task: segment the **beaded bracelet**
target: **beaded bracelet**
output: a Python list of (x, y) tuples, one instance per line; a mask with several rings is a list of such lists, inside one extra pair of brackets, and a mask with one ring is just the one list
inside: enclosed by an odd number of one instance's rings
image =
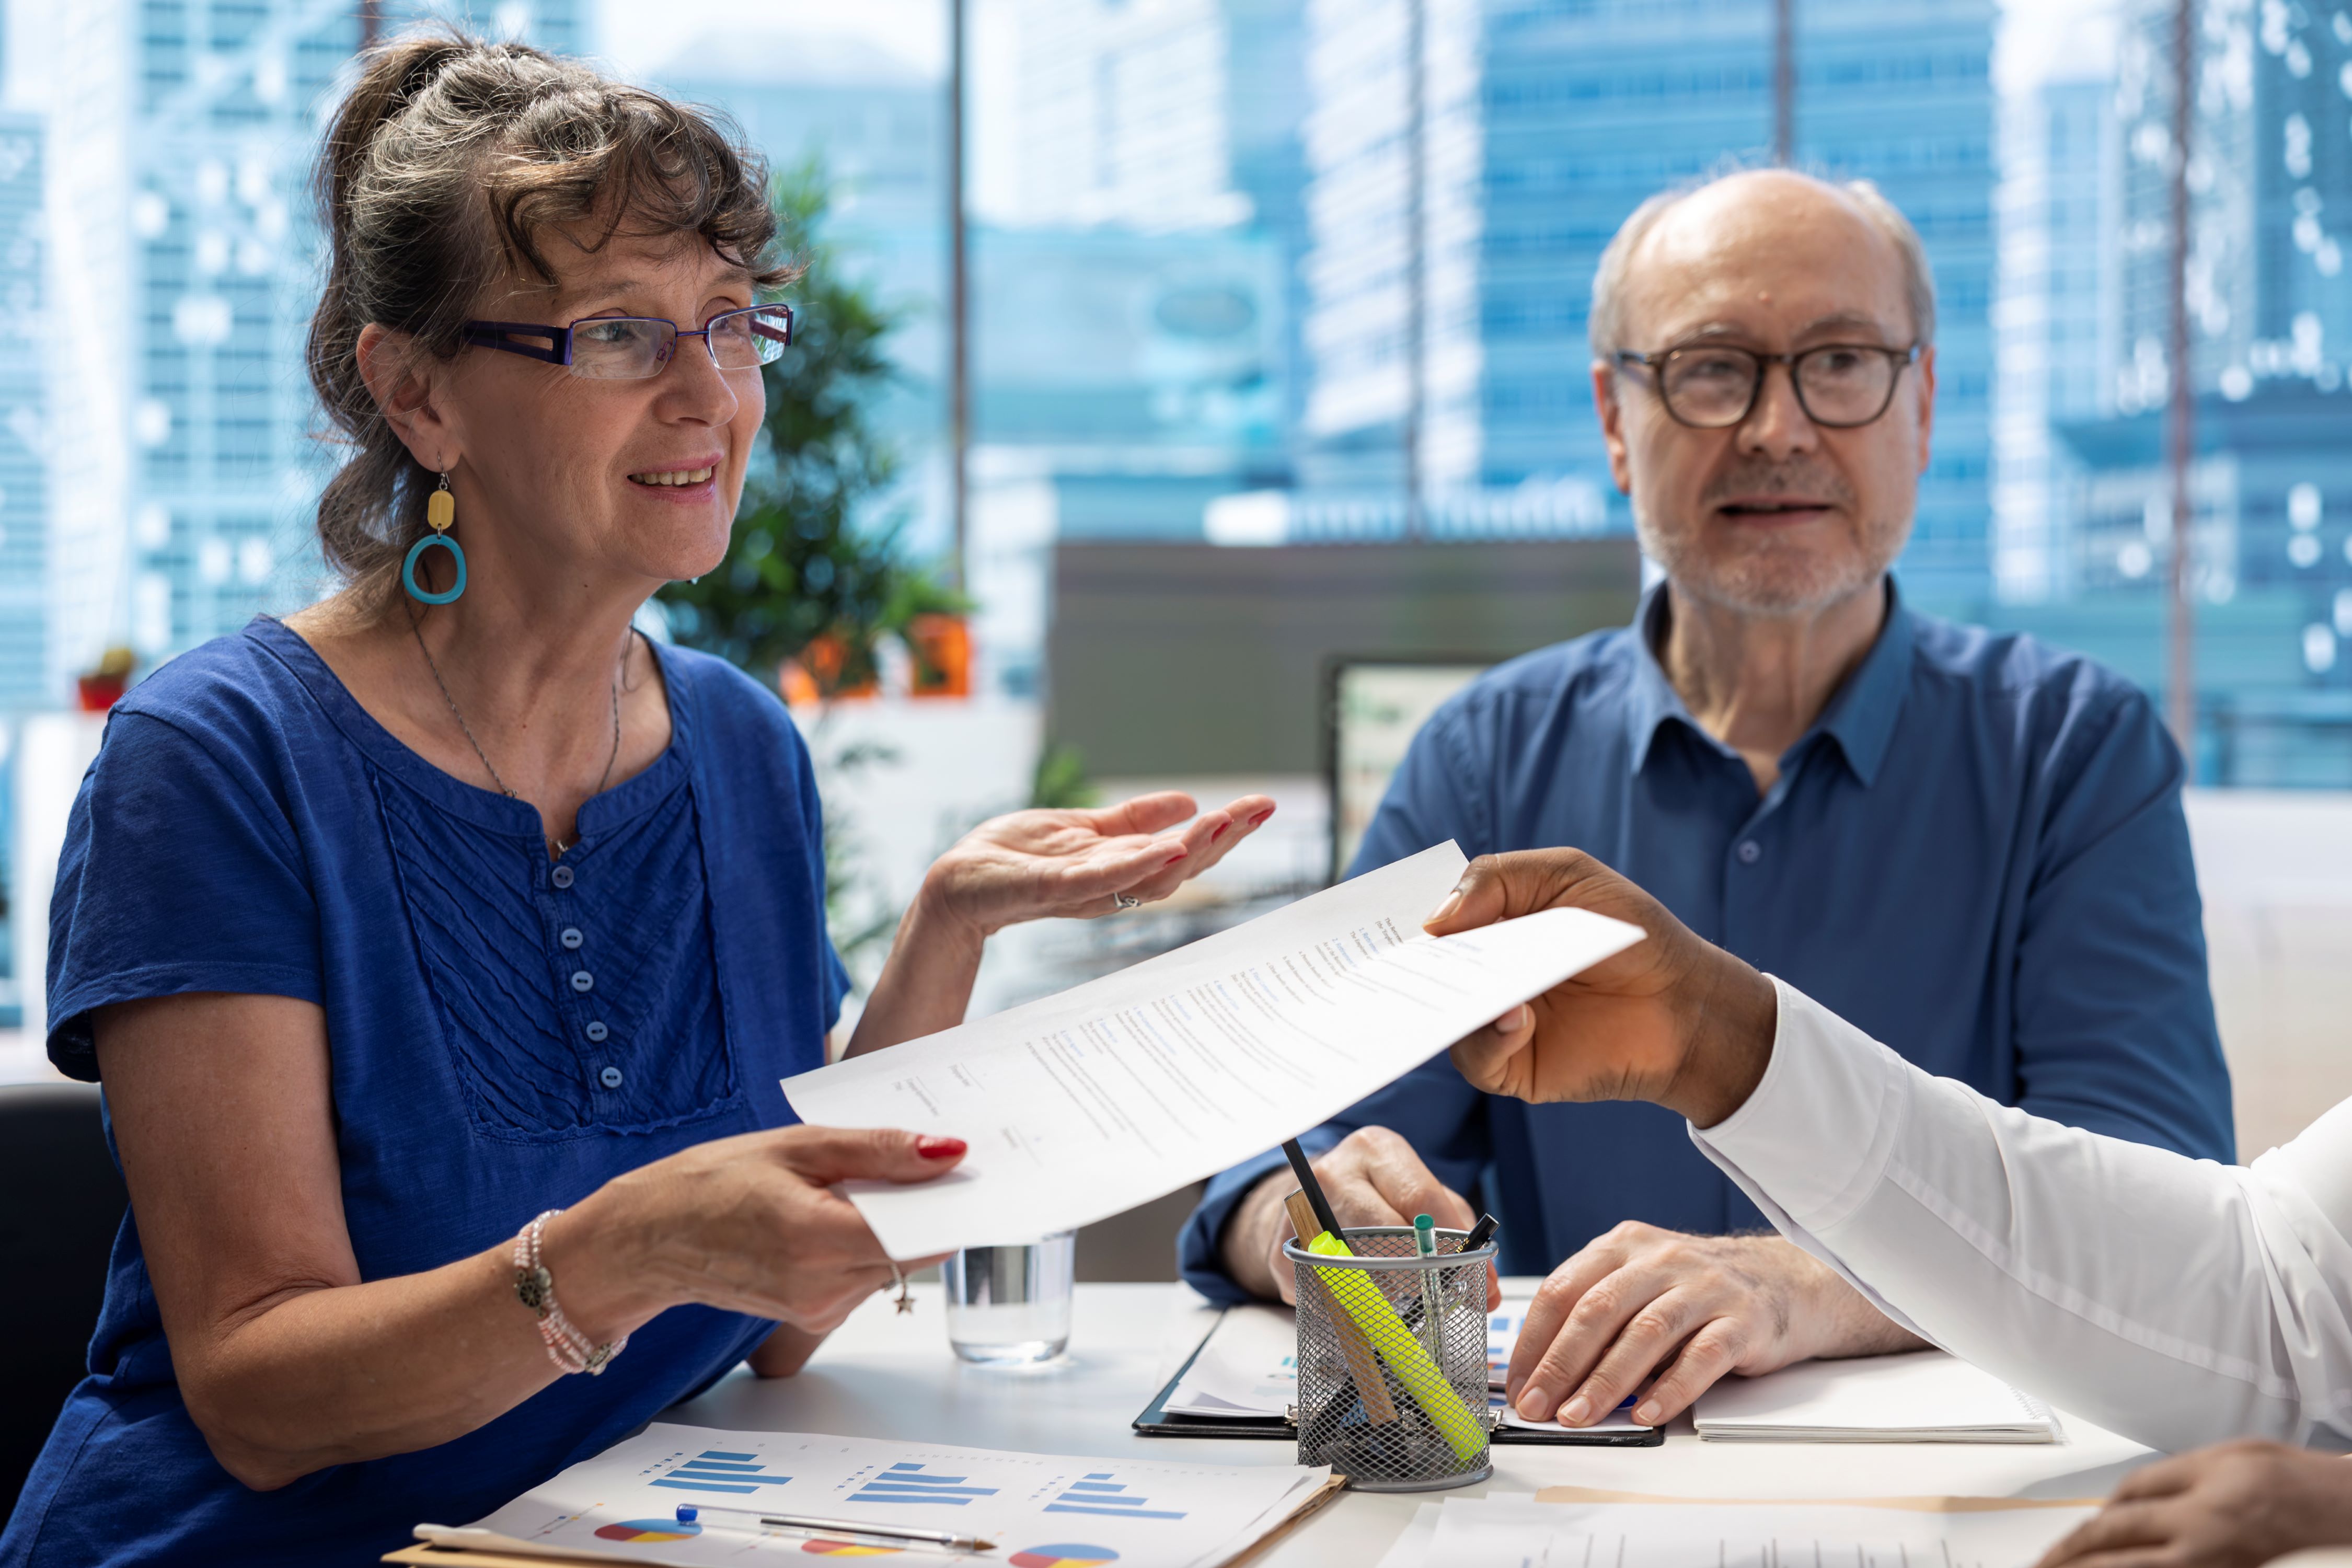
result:
[(599, 1375), (627, 1345), (627, 1334), (603, 1345), (593, 1344), (567, 1318), (555, 1300), (553, 1278), (541, 1258), (541, 1240), (544, 1225), (562, 1210), (553, 1208), (538, 1215), (517, 1236), (514, 1253), (515, 1288), (520, 1301), (533, 1311), (549, 1356), (562, 1373)]

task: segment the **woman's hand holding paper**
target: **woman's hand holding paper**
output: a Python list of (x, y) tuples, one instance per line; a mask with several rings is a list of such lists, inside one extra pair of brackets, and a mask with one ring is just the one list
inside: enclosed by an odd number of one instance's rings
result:
[[(624, 1320), (643, 1320), (673, 1303), (688, 1302), (772, 1319), (812, 1333), (826, 1332), (895, 1277), (890, 1259), (854, 1206), (830, 1188), (846, 1179), (927, 1182), (956, 1167), (967, 1151), (963, 1141), (892, 1130), (856, 1131), (799, 1126), (714, 1140), (621, 1176), (550, 1224), (549, 1251), (559, 1261), (569, 1232), (602, 1237), (622, 1266), (601, 1271), (619, 1290), (642, 1299), (614, 1303)], [(938, 1257), (900, 1260), (900, 1272), (929, 1267)]]
[(1640, 926), (1649, 938), (1591, 967), (1454, 1047), (1453, 1058), (1466, 1079), (1481, 1089), (1533, 1102), (1647, 1099), (1706, 1127), (1729, 1115), (1753, 1090), (1769, 1061), (1777, 1021), (1777, 998), (1769, 980), (1738, 959), (1701, 940), (1654, 899), (1580, 850), (1560, 848), (1479, 857), (1425, 925), (1430, 933), (1443, 936), (1555, 908), (1581, 908)]

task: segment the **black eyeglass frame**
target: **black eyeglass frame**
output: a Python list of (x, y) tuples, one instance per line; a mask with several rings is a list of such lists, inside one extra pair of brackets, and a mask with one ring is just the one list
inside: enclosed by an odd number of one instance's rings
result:
[[(1654, 391), (1670, 416), (1686, 427), (1701, 429), (1736, 428), (1751, 418), (1761, 397), (1769, 367), (1784, 366), (1801, 408), (1813, 424), (1828, 429), (1863, 428), (1882, 417), (1890, 406), (1903, 370), (1918, 362), (1926, 344), (1916, 342), (1901, 349), (1877, 344), (1830, 342), (1789, 353), (1768, 353), (1731, 344), (1695, 343), (1649, 353), (1621, 350), (1610, 358), (1617, 369), (1639, 364), (1650, 373)], [(1738, 416), (1717, 424), (1700, 424), (1685, 417), (1666, 392), (1662, 367), (1677, 355), (1702, 352), (1742, 353), (1755, 363), (1756, 370), (1748, 400)], [(1798, 366), (1812, 355), (1833, 352), (1874, 353), (1886, 356), (1895, 364), (1881, 405), (1867, 417), (1849, 421), (1826, 420), (1815, 414), (1807, 401)]]
[[(573, 335), (578, 328), (623, 321), (645, 321), (671, 328), (673, 338), (670, 353), (661, 359), (652, 375), (658, 375), (675, 356), (677, 339), (701, 337), (716, 365), (716, 351), (710, 349), (710, 332), (723, 321), (738, 317), (774, 311), (783, 312), (784, 327), (781, 347), (792, 347), (797, 315), (788, 304), (772, 302), (719, 312), (699, 329), (688, 330), (667, 319), (604, 316), (580, 319), (564, 326), (480, 321), (467, 321), (462, 330), (466, 343), (509, 353), (568, 368), (573, 364)], [(546, 347), (511, 342), (517, 336), (545, 339)], [(647, 376), (608, 379), (651, 379)]]

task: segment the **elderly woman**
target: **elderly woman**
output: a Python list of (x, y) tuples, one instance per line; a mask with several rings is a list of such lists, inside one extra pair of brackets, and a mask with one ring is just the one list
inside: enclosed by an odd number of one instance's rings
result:
[[(320, 542), (349, 587), (285, 623), (265, 620), (174, 660), (119, 707), (78, 803), (56, 892), (50, 1053), (64, 1070), (102, 1081), (131, 1198), (90, 1360), (0, 1542), (2, 1564), (371, 1563), (424, 1518), (468, 1519), (615, 1440), (739, 1364), (782, 1374), (898, 1268), (830, 1184), (852, 1176), (919, 1182), (955, 1165), (960, 1141), (797, 1127), (778, 1080), (822, 1063), (846, 981), (825, 935), (819, 814), (806, 751), (775, 698), (725, 665), (633, 637), (632, 617), (657, 586), (719, 564), (763, 412), (761, 372), (789, 337), (761, 170), (698, 114), (529, 48), (439, 37), (373, 53), (321, 158), (331, 265), (311, 337), (315, 384), (357, 451), (320, 501)], [(1262, 796), (1192, 819), (1189, 799), (1160, 795), (1107, 812), (1023, 812), (982, 826), (931, 868), (847, 1049), (862, 1053), (957, 1023), (988, 933), (1034, 916), (1097, 914), (1162, 896), (1243, 838), (1272, 808)]]

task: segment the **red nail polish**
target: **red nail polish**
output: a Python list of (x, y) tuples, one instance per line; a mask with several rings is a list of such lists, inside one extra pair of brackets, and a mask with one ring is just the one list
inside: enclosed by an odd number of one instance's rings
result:
[(1189, 850), (1179, 845), (1163, 863), (1163, 866), (1171, 866), (1189, 857)]
[(1252, 816), (1249, 820), (1249, 826), (1254, 828), (1261, 825), (1268, 819), (1274, 813), (1275, 808), (1270, 807)]
[(919, 1156), (928, 1160), (943, 1160), (958, 1157), (966, 1152), (968, 1145), (963, 1139), (950, 1137), (926, 1135), (919, 1138), (916, 1148)]
[(1210, 837), (1210, 842), (1213, 844), (1223, 837), (1234, 825), (1229, 819), (1213, 829)]

